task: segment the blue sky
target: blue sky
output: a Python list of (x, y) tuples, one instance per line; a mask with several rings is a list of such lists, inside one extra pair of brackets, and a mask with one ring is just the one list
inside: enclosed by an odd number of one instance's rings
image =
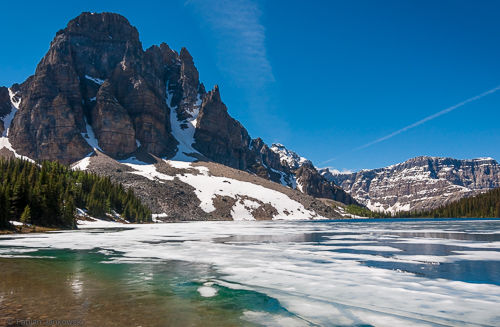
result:
[(243, 123), (253, 137), (261, 136), (267, 143), (280, 142), (319, 165), (352, 170), (385, 166), (419, 155), (445, 156), (467, 158), (490, 156), (500, 160), (500, 92), (493, 93), (378, 143), (359, 148), (447, 108), (500, 85), (500, 1), (423, 0), (413, 1), (261, 1), (257, 0), (205, 1), (201, 0), (181, 1), (90, 1), (81, 4), (70, 1), (9, 1), (3, 4), (0, 19), (3, 40), (0, 44), (0, 85), (9, 86), (30, 76), (58, 30), (65, 27), (67, 21), (84, 11), (113, 11), (124, 15), (138, 28), (144, 48), (163, 41), (178, 50), (185, 45), (194, 57), (201, 79), (208, 88), (219, 83), (223, 100), (232, 115)]

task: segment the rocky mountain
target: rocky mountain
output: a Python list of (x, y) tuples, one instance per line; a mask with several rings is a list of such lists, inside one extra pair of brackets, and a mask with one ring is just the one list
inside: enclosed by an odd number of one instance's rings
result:
[[(20, 156), (34, 160), (58, 160), (69, 165), (85, 158), (102, 155), (116, 162), (115, 170), (123, 170), (121, 161), (136, 157), (160, 158), (174, 162), (190, 162), (217, 163), (224, 167), (231, 168), (296, 189), (306, 195), (351, 203), (356, 202), (339, 187), (324, 178), (311, 163), (279, 145), (267, 146), (261, 138), (252, 139), (243, 125), (230, 116), (221, 96), (218, 86), (207, 92), (200, 80), (193, 58), (185, 47), (176, 53), (166, 43), (143, 50), (138, 31), (121, 15), (110, 13), (82, 13), (56, 34), (47, 53), (36, 67), (35, 74), (22, 83), (0, 89), (0, 154)], [(181, 181), (179, 189), (185, 188)], [(103, 169), (102, 173), (112, 173)], [(93, 169), (91, 164), (85, 168)]]
[(288, 149), (284, 145), (277, 143), (273, 143), (270, 149), (274, 152), (279, 155), (280, 161), (282, 164), (287, 166), (291, 169), (297, 169), (301, 167), (304, 163), (313, 164), (309, 160)]
[(363, 170), (353, 173), (334, 173), (327, 169), (321, 169), (321, 174), (327, 179), (339, 185), (361, 203), (365, 205), (370, 209), (376, 211), (383, 211), (396, 212), (400, 211), (433, 209), (461, 198), (478, 194), (490, 189), (500, 187), (500, 166), (494, 159), (486, 158), (467, 160), (461, 160), (449, 158), (431, 157), (422, 156), (411, 159), (402, 163), (379, 169)]

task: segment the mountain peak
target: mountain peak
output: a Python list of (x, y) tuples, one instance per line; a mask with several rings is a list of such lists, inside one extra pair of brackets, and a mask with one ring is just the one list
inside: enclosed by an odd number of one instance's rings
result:
[(182, 61), (193, 62), (193, 58), (189, 52), (186, 47), (182, 47), (179, 55), (181, 60)]
[(212, 90), (208, 93), (208, 98), (212, 100), (214, 102), (222, 102), (219, 89), (219, 86), (216, 84)]
[(310, 164), (312, 167), (312, 163), (307, 159), (298, 155), (297, 153), (286, 148), (283, 144), (277, 143), (273, 143), (270, 149), (276, 153), (280, 156), (280, 160), (288, 165), (288, 167), (292, 169), (296, 169), (305, 164)]
[(101, 39), (115, 41), (124, 41), (139, 42), (139, 35), (137, 29), (131, 25), (129, 21), (123, 16), (119, 14), (106, 12), (102, 13), (96, 13), (84, 12), (70, 21), (65, 29), (57, 34), (68, 33), (74, 36), (80, 35), (84, 37), (88, 37), (92, 39)]

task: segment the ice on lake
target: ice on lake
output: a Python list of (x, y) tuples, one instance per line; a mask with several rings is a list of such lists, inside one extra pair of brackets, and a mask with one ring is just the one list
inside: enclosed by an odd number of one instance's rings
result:
[(242, 319), (266, 325), (330, 326), (335, 325), (411, 326), (458, 325), (500, 325), (500, 220), (360, 220), (348, 221), (199, 222), (116, 226), (85, 226), (81, 230), (16, 236), (4, 236), (0, 238), (0, 256), (26, 255), (31, 248), (35, 256), (37, 250), (45, 248), (86, 250), (98, 248), (101, 253), (108, 254), (110, 262), (145, 262), (177, 260), (208, 265), (218, 273), (218, 277), (200, 285), (198, 291), (204, 298), (217, 300), (217, 287), (255, 291), (276, 299), (292, 315), (288, 316), (249, 309), (242, 313)]

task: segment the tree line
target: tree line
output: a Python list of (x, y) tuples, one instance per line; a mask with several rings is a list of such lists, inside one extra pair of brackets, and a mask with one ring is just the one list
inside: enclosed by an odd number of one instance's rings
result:
[(442, 206), (436, 209), (420, 211), (421, 212), (404, 212), (400, 213), (399, 217), (406, 217), (410, 218), (415, 217), (450, 218), (500, 218), (500, 188), (496, 188), (474, 196), (461, 199)]
[(76, 228), (76, 208), (85, 209), (90, 216), (98, 218), (107, 218), (116, 214), (131, 222), (151, 222), (151, 210), (143, 205), (131, 189), (126, 190), (121, 184), (113, 183), (110, 178), (83, 171), (74, 171), (66, 166), (56, 162), (45, 161), (40, 163), (33, 163), (25, 160), (15, 159), (0, 159), (0, 228), (10, 228), (10, 221), (18, 221), (40, 226), (70, 228)]

